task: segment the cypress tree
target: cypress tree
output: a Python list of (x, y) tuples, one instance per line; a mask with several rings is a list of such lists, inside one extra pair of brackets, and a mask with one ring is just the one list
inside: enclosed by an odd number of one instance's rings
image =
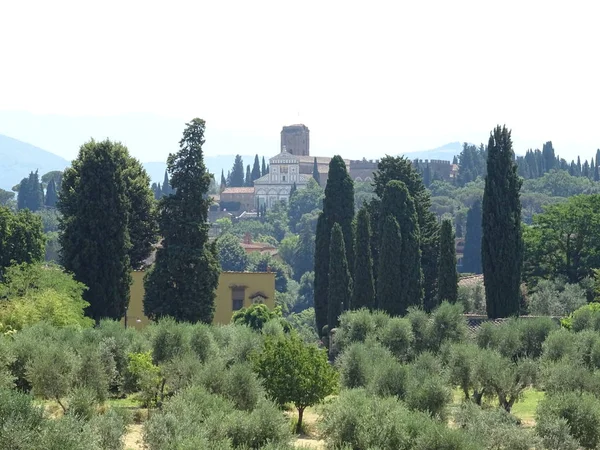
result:
[(43, 188), (39, 179), (38, 170), (30, 172), (28, 177), (23, 179), (19, 185), (19, 188), (17, 200), (17, 206), (19, 210), (24, 209), (28, 209), (33, 212), (38, 211), (44, 204)]
[(479, 274), (482, 273), (481, 254), (482, 230), (482, 218), (481, 201), (477, 199), (467, 213), (466, 226), (466, 231), (464, 251), (463, 257), (462, 272)]
[(327, 323), (327, 319), (329, 251), (331, 231), (335, 222), (341, 226), (345, 243), (346, 259), (349, 267), (354, 267), (353, 236), (352, 224), (354, 213), (354, 184), (348, 173), (344, 160), (337, 154), (332, 159), (329, 166), (328, 180), (323, 201), (323, 211), (320, 216), (317, 226), (316, 237), (315, 264), (315, 310), (317, 326), (320, 332)]
[(343, 310), (349, 309), (352, 292), (352, 281), (346, 257), (346, 252), (342, 227), (336, 222), (331, 230), (330, 245), (330, 256), (328, 276), (329, 276), (328, 299), (328, 321), (329, 331), (338, 326), (339, 316)]
[(371, 309), (375, 309), (375, 290), (373, 274), (373, 262), (371, 248), (371, 234), (370, 217), (367, 208), (363, 206), (359, 211), (357, 215), (356, 228), (356, 241), (355, 248), (356, 252), (353, 281), (354, 280), (353, 296), (351, 304), (353, 309), (358, 309), (364, 307)]
[(458, 276), (456, 268), (456, 262), (455, 241), (450, 220), (447, 219), (442, 221), (440, 232), (440, 250), (438, 268), (438, 299), (439, 303), (446, 301), (454, 304), (458, 299)]
[(315, 181), (320, 185), (320, 174), (318, 170), (318, 166), (317, 159), (315, 156), (313, 166), (313, 173), (312, 175)]
[(55, 207), (57, 201), (57, 197), (56, 186), (54, 179), (51, 179), (48, 184), (46, 192), (45, 205), (45, 206), (50, 207)]
[(576, 172), (576, 176), (581, 177), (582, 175), (582, 166), (580, 158), (580, 156), (578, 156), (577, 159)]
[(62, 215), (60, 219), (60, 236), (62, 266), (68, 271), (74, 274), (75, 279), (88, 287), (83, 296), (88, 303), (87, 314), (97, 321), (103, 318), (119, 319), (123, 317), (128, 300), (132, 269), (129, 253), (132, 247), (130, 237), (128, 219), (130, 215), (130, 202), (128, 197), (125, 173), (129, 156), (126, 148), (119, 143), (114, 143), (108, 140), (97, 142), (91, 140), (80, 148), (78, 157), (64, 174), (58, 208)]
[(377, 287), (377, 297), (378, 309), (382, 310), (393, 316), (398, 315), (404, 315), (411, 303), (406, 303), (406, 297), (401, 295), (401, 289), (405, 286), (402, 282), (404, 276), (401, 261), (403, 257), (402, 250), (402, 238), (399, 226), (397, 221), (393, 215), (389, 214), (384, 221), (382, 232), (381, 248), (379, 256)]
[(167, 170), (165, 170), (163, 183), (162, 186), (162, 193), (161, 197), (171, 195), (172, 193), (172, 189), (170, 184), (168, 175)]
[(599, 168), (600, 160), (599, 162), (597, 158), (596, 161), (594, 165), (593, 178), (594, 181), (596, 182), (600, 181), (600, 173)]
[(159, 204), (160, 218), (160, 233), (163, 238), (162, 247), (157, 250), (155, 266), (145, 276), (145, 287), (144, 310), (146, 315), (153, 319), (170, 316), (180, 321), (202, 322), (211, 323), (213, 319), (215, 291), (218, 285), (219, 267), (216, 244), (209, 244), (207, 218), (210, 200), (207, 195), (211, 179), (204, 164), (202, 148), (204, 143), (205, 121), (200, 119), (194, 119), (186, 125), (180, 144), (180, 149), (177, 153), (169, 155), (167, 164), (175, 194), (162, 199)]
[(221, 193), (227, 186), (227, 182), (226, 179), (224, 175), (224, 170), (222, 169), (221, 179), (220, 184), (220, 189)]
[(320, 212), (316, 227), (315, 246), (314, 269), (315, 274), (314, 285), (314, 301), (316, 325), (319, 336), (321, 336), (323, 329), (328, 323), (328, 288), (329, 256), (329, 247), (330, 235), (327, 237), (327, 219), (323, 212)]
[(251, 178), (252, 182), (261, 177), (261, 172), (259, 159), (257, 154), (256, 153), (253, 165), (251, 174)]
[(458, 165), (458, 159), (456, 155), (454, 155), (452, 163), (454, 165)]
[[(424, 291), (423, 302), (426, 308), (430, 304), (435, 304), (437, 300), (436, 290), (437, 284), (437, 270), (439, 243), (439, 225), (435, 214), (431, 212), (431, 200), (429, 191), (425, 187), (421, 177), (408, 159), (403, 157), (386, 156), (379, 161), (378, 170), (374, 175), (375, 192), (379, 199), (382, 199), (387, 183), (392, 180), (402, 181), (406, 186), (414, 202), (417, 214), (420, 234), (420, 243)], [(374, 261), (378, 261), (380, 222), (379, 217), (385, 217), (378, 213), (377, 209), (381, 207), (381, 201), (377, 199), (371, 202), (370, 208), (373, 234), (372, 247)], [(486, 149), (482, 148), (480, 152), (484, 155)], [(375, 277), (379, 276), (375, 272)]]
[(291, 199), (293, 195), (297, 192), (297, 186), (295, 182), (294, 182), (291, 187), (290, 190), (289, 198)]
[(243, 161), (239, 154), (235, 156), (234, 163), (231, 172), (229, 181), (227, 186), (236, 187), (240, 187), (244, 186), (245, 179)]
[[(399, 227), (401, 239), (400, 259), (401, 277), (396, 282), (398, 291), (397, 298), (400, 305), (400, 310), (404, 311), (409, 305), (421, 306), (423, 302), (423, 274), (421, 264), (420, 235), (419, 225), (414, 203), (405, 184), (397, 180), (393, 180), (387, 184), (382, 200), (380, 217), (385, 219), (380, 225), (380, 233), (382, 237), (380, 247), (382, 252), (385, 245), (383, 238), (383, 229), (387, 220), (387, 216), (391, 215), (396, 221)], [(425, 305), (427, 309), (432, 309), (434, 302)], [(386, 270), (385, 266), (380, 264), (379, 270)], [(378, 291), (378, 302), (381, 297)], [(378, 278), (383, 274), (379, 271)]]
[(488, 318), (499, 318), (519, 315), (519, 304), (523, 249), (521, 225), (521, 205), (519, 195), (522, 180), (518, 177), (512, 147), (511, 132), (504, 127), (497, 126), (489, 136), (487, 171), (482, 209), (482, 261)]
[(261, 172), (261, 176), (265, 176), (268, 172), (267, 170), (264, 155), (262, 158)]
[(244, 185), (247, 187), (251, 187), (253, 186), (251, 170), (250, 165), (247, 165), (246, 170), (245, 180)]

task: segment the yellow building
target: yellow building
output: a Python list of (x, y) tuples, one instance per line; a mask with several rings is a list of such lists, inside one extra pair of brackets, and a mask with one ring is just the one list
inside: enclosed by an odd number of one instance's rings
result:
[[(255, 303), (264, 303), (272, 310), (275, 305), (275, 273), (269, 272), (256, 273), (252, 272), (222, 272), (219, 277), (219, 282), (216, 292), (215, 305), (214, 324), (229, 324), (234, 311), (248, 307)], [(127, 311), (127, 327), (143, 328), (151, 321), (143, 314), (143, 307), (144, 287), (143, 282), (145, 271), (136, 271), (132, 273), (133, 282), (130, 292), (130, 299)]]

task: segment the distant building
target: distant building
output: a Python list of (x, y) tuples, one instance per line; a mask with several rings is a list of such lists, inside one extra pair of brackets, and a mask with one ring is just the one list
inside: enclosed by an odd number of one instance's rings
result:
[(292, 187), (295, 183), (297, 189), (304, 189), (312, 176), (300, 173), (300, 162), (299, 158), (288, 152), (286, 147), (284, 147), (281, 153), (269, 159), (269, 173), (262, 177), (254, 181), (255, 199), (255, 205), (259, 208), (264, 205), (268, 208), (273, 207), (277, 202), (282, 201), (288, 202)]
[(304, 124), (296, 124), (295, 125), (285, 126), (282, 128), (281, 135), (281, 141), (280, 150), (282, 153), (285, 147), (288, 153), (298, 156), (310, 156), (310, 131)]
[(278, 249), (272, 245), (267, 243), (257, 242), (253, 242), (252, 238), (250, 233), (246, 233), (241, 244), (240, 244), (247, 254), (250, 254), (256, 252), (263, 254), (267, 253), (268, 254), (279, 259), (278, 254)]
[(378, 168), (378, 160), (367, 160), (364, 158), (361, 160), (356, 160), (350, 161), (349, 166), (349, 172), (352, 179), (357, 182), (372, 182), (374, 178), (374, 174)]
[[(275, 272), (221, 272), (215, 298), (215, 311), (213, 324), (230, 324), (233, 313), (239, 309), (246, 308), (256, 303), (264, 303), (272, 310), (275, 306)], [(126, 311), (127, 319), (127, 326), (141, 329), (151, 322), (143, 312), (144, 285), (143, 281), (145, 270), (132, 272), (133, 283), (131, 287), (129, 304)], [(122, 319), (120, 323), (124, 323), (126, 319)]]
[[(220, 197), (221, 206), (222, 205), (237, 203), (241, 204), (238, 210), (245, 211), (252, 211), (255, 207), (255, 187), (228, 187), (221, 192)], [(226, 208), (224, 209), (230, 210), (231, 208)]]

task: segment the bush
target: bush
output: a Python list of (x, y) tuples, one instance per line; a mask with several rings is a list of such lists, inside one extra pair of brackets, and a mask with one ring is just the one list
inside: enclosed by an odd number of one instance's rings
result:
[(431, 327), (431, 340), (432, 350), (438, 350), (444, 341), (453, 342), (461, 342), (465, 337), (467, 333), (467, 323), (462, 315), (463, 311), (461, 304), (452, 304), (445, 301), (431, 313), (432, 322)]
[(379, 311), (372, 312), (365, 308), (357, 310), (344, 312), (339, 318), (339, 325), (336, 332), (335, 339), (335, 350), (340, 354), (353, 343), (358, 342), (365, 342), (368, 337), (376, 338), (380, 332), (387, 324), (390, 319), (386, 313)]
[(123, 435), (125, 434), (127, 425), (125, 418), (114, 409), (110, 409), (104, 414), (94, 416), (88, 424), (88, 426), (98, 438), (99, 450), (119, 450), (124, 448)]
[(392, 358), (382, 358), (373, 369), (373, 374), (368, 386), (368, 391), (376, 395), (383, 397), (394, 396), (400, 399), (404, 399), (407, 391), (408, 377), (408, 368)]
[(549, 334), (543, 344), (543, 358), (548, 361), (555, 362), (565, 358), (573, 358), (576, 352), (576, 346), (577, 336), (573, 333), (563, 328)]
[(429, 315), (424, 311), (410, 306), (406, 317), (409, 321), (413, 332), (414, 340), (413, 348), (416, 355), (433, 348), (432, 341), (432, 326)]
[(537, 358), (541, 356), (544, 342), (550, 333), (558, 328), (558, 324), (548, 317), (540, 317), (542, 318), (524, 319), (517, 321), (520, 331), (521, 343), (519, 355), (520, 357)]
[(600, 400), (589, 394), (564, 393), (556, 395), (550, 395), (546, 397), (539, 403), (536, 415), (536, 420), (538, 433), (555, 423), (557, 419), (565, 419), (570, 429), (570, 435), (575, 439), (581, 447), (591, 449), (597, 448), (600, 443)]
[(580, 393), (585, 392), (600, 393), (600, 377), (589, 370), (579, 363), (565, 359), (554, 363), (546, 365), (542, 372), (542, 376), (543, 386), (547, 393), (554, 394), (564, 392), (576, 392)]
[(68, 414), (85, 421), (88, 421), (97, 414), (98, 400), (96, 394), (92, 389), (84, 387), (80, 387), (75, 389), (70, 393), (68, 405)]
[(446, 416), (446, 407), (450, 402), (452, 398), (451, 392), (447, 385), (446, 381), (441, 377), (442, 370), (440, 362), (430, 353), (427, 352), (420, 355), (410, 367), (407, 392), (406, 397), (406, 403), (410, 408), (427, 413), (434, 417), (444, 420)]
[(551, 316), (562, 317), (571, 313), (587, 303), (586, 292), (577, 284), (565, 284), (548, 280), (541, 280), (538, 284), (535, 293), (530, 295), (528, 305), (530, 314), (542, 316)]
[(0, 389), (9, 389), (14, 387), (14, 383), (15, 377), (11, 374), (10, 370), (10, 366), (14, 363), (16, 359), (13, 353), (10, 343), (7, 338), (0, 334)]
[(187, 352), (189, 347), (188, 327), (177, 323), (174, 319), (169, 318), (165, 318), (150, 326), (153, 337), (153, 350), (152, 355), (154, 363), (157, 364), (168, 361), (173, 358)]
[(576, 332), (582, 331), (587, 329), (588, 330), (600, 331), (600, 303), (594, 302), (576, 309), (568, 318), (562, 320), (562, 325), (566, 328)]
[[(102, 361), (102, 356), (98, 348), (88, 347), (81, 348), (80, 355), (80, 361), (79, 366), (75, 374), (75, 384), (80, 387), (83, 387), (93, 394), (98, 402), (103, 402), (107, 399), (109, 384), (109, 375), (106, 370), (111, 370), (110, 366), (106, 366), (106, 361)], [(114, 360), (112, 364), (114, 368)], [(108, 356), (113, 356), (109, 354)]]
[(171, 394), (178, 392), (194, 383), (197, 378), (199, 373), (203, 370), (203, 365), (194, 353), (187, 353), (187, 354), (175, 357), (161, 367), (161, 373), (165, 379), (168, 387)]
[(386, 325), (381, 332), (381, 343), (391, 351), (393, 355), (401, 361), (408, 361), (411, 356), (414, 339), (411, 323), (406, 319), (394, 317), (395, 318), (390, 318)]
[(580, 447), (577, 441), (571, 434), (571, 429), (566, 419), (562, 418), (549, 418), (544, 421), (536, 424), (536, 433), (540, 436), (543, 447), (548, 450), (576, 450)]
[(215, 356), (218, 350), (214, 341), (214, 339), (210, 331), (210, 326), (203, 324), (194, 324), (191, 329), (190, 334), (190, 345), (191, 349), (202, 363), (203, 363)]
[(231, 366), (226, 375), (226, 395), (233, 403), (237, 409), (245, 411), (251, 411), (255, 409), (260, 398), (264, 397), (264, 393), (257, 377), (248, 363), (238, 363)]
[(33, 405), (31, 396), (11, 390), (0, 388), (0, 450), (27, 449), (32, 448), (36, 439), (36, 433), (43, 423), (43, 409)]
[(379, 364), (385, 364), (385, 360), (393, 362), (394, 358), (390, 351), (382, 346), (378, 343), (371, 340), (366, 343), (356, 342), (352, 344), (337, 358), (336, 363), (339, 369), (340, 375), (340, 382), (343, 387), (350, 388), (366, 387), (373, 378), (375, 367)]

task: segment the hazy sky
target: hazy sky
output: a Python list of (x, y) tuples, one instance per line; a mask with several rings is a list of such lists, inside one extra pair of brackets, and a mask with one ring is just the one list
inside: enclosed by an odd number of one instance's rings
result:
[[(281, 125), (300, 122), (310, 126), (312, 147), (357, 158), (365, 153), (364, 144), (372, 139), (377, 148), (370, 148), (365, 156), (431, 148), (453, 141), (486, 142), (491, 128), (498, 123), (512, 127), (516, 151), (521, 153), (528, 147), (541, 147), (542, 141), (551, 140), (561, 157), (592, 156), (600, 144), (600, 91), (598, 18), (600, 9), (593, 1), (382, 1), (214, 1), (9, 0), (0, 2), (0, 110), (71, 116), (101, 116), (131, 113), (149, 113), (182, 122), (196, 116), (206, 119), (209, 128), (237, 135), (272, 139), (276, 146)], [(169, 150), (146, 147), (144, 159), (162, 160)], [(56, 150), (71, 158), (77, 149)], [(223, 152), (223, 146), (214, 145), (206, 151)], [(148, 131), (160, 135), (160, 128)], [(8, 131), (0, 125), (0, 134)]]

